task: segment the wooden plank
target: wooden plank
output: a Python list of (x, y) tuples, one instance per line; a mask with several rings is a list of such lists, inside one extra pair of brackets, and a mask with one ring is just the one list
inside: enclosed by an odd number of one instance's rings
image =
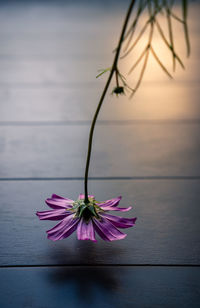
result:
[(123, 213), (123, 217), (139, 217), (134, 228), (124, 230), (128, 235), (124, 240), (108, 243), (99, 239), (97, 243), (77, 241), (75, 233), (65, 240), (54, 242), (47, 240), (45, 231), (53, 227), (57, 223), (52, 221), (39, 221), (35, 214), (37, 210), (47, 210), (44, 200), (54, 193), (77, 200), (77, 195), (83, 191), (83, 181), (0, 181), (1, 197), (1, 215), (0, 232), (1, 236), (0, 247), (0, 265), (10, 265), (81, 264), (176, 264), (200, 264), (200, 244), (199, 240), (200, 226), (199, 222), (200, 218), (199, 206), (200, 202), (199, 189), (200, 180), (182, 180), (126, 181), (108, 181), (90, 181), (89, 186), (89, 191), (94, 194), (99, 201), (106, 200), (121, 195), (123, 197), (120, 205), (123, 207), (133, 205), (131, 212)]
[[(121, 25), (117, 22), (116, 17), (122, 21), (122, 11), (124, 14), (128, 6), (125, 2), (117, 4), (115, 0), (115, 6), (107, 1), (106, 5), (96, 1), (92, 3), (83, 3), (80, 1), (76, 3), (70, 3), (63, 1), (57, 1), (56, 3), (43, 1), (39, 2), (15, 3), (1, 3), (0, 20), (0, 34), (9, 34), (13, 33), (20, 34), (28, 34), (51, 35), (56, 35), (60, 33), (68, 34), (73, 33), (94, 33), (94, 29), (98, 34), (106, 31), (107, 30), (109, 32), (111, 25), (116, 24), (117, 28), (121, 29)], [(26, 23), (26, 27), (24, 27), (24, 23)]]
[[(56, 33), (48, 32), (43, 34), (41, 31), (26, 33), (17, 33), (14, 31), (10, 33), (6, 33), (6, 29), (4, 26), (4, 33), (0, 33), (0, 39), (2, 43), (0, 47), (0, 59), (3, 60), (18, 61), (23, 62), (28, 60), (32, 62), (37, 60), (46, 62), (51, 61), (66, 61), (69, 57), (75, 61), (80, 60), (80, 58), (87, 60), (96, 58), (108, 55), (112, 57), (112, 52), (101, 47), (108, 43), (108, 36), (109, 34), (111, 48), (116, 43), (117, 37), (116, 29), (114, 28), (115, 24), (110, 25), (107, 21), (107, 29), (99, 30), (99, 24), (95, 23), (92, 31), (89, 29), (84, 27), (84, 18), (79, 23), (79, 32), (74, 30), (74, 28), (76, 21), (74, 21), (74, 25), (68, 25)], [(98, 36), (98, 40), (96, 40), (97, 34)]]
[[(2, 42), (0, 49), (0, 71), (1, 69), (0, 82), (1, 85), (24, 84), (28, 85), (33, 84), (53, 84), (64, 83), (69, 85), (72, 83), (76, 84), (80, 82), (92, 82), (95, 78), (98, 69), (104, 68), (111, 65), (113, 56), (112, 51), (116, 46), (119, 33), (125, 8), (121, 9), (115, 8), (106, 12), (98, 7), (83, 8), (78, 6), (58, 5), (30, 4), (25, 6), (21, 5), (12, 6), (8, 5), (3, 6), (0, 17), (0, 38)], [(200, 26), (198, 22), (194, 22), (196, 14), (196, 6), (192, 4), (191, 30), (193, 51), (190, 61), (186, 61), (184, 52), (185, 48), (184, 35), (177, 35), (176, 41), (180, 55), (186, 63), (187, 70), (184, 74), (179, 68), (176, 76), (177, 80), (187, 83), (190, 81), (195, 81), (199, 80), (199, 68), (198, 35)], [(168, 82), (167, 78), (152, 58), (150, 60), (145, 78), (146, 81), (155, 83), (159, 81)], [(123, 72), (129, 68), (133, 61), (141, 50), (140, 45), (128, 60), (122, 61), (121, 68)], [(162, 60), (164, 54), (165, 64), (167, 67), (171, 68), (171, 58), (167, 49), (161, 48), (162, 52)], [(158, 44), (158, 35), (155, 35), (154, 43)], [(136, 81), (136, 73), (131, 80)], [(143, 42), (148, 38), (143, 37)]]
[[(51, 0), (51, 3), (41, 1), (36, 3), (32, 2), (26, 3), (9, 3), (1, 2), (0, 19), (0, 34), (2, 37), (6, 34), (8, 40), (11, 34), (15, 37), (13, 41), (14, 44), (16, 38), (28, 37), (25, 43), (34, 38), (38, 40), (42, 37), (48, 39), (49, 37), (58, 39), (64, 35), (79, 34), (81, 40), (83, 36), (89, 34), (93, 36), (95, 32), (101, 39), (102, 34), (117, 35), (113, 31), (114, 28), (117, 34), (121, 28), (123, 17), (128, 5), (128, 1), (119, 2), (113, 1), (114, 5), (108, 1), (102, 4), (103, 3), (97, 1), (89, 3), (85, 2), (84, 4), (80, 1), (77, 3), (69, 4), (64, 2), (60, 5), (58, 1), (54, 4)], [(191, 32), (190, 35), (197, 35), (200, 24), (197, 21), (199, 5), (198, 3), (190, 3), (189, 9), (188, 20)], [(40, 45), (37, 44), (26, 48), (31, 52)], [(178, 4), (175, 9), (177, 14), (182, 12)], [(176, 22), (173, 27), (177, 27), (182, 35), (181, 29)], [(179, 40), (179, 36), (177, 36), (175, 41)], [(1, 46), (1, 48), (6, 48), (6, 46)], [(148, 18), (144, 15), (144, 19)], [(23, 27), (25, 23), (27, 27)]]
[(40, 85), (65, 83), (63, 84), (80, 83), (83, 79), (85, 83), (95, 80), (95, 76), (98, 68), (98, 66), (94, 66), (94, 62), (90, 61), (86, 61), (80, 58), (80, 61), (73, 61), (70, 57), (65, 63), (61, 62), (55, 62), (51, 63), (47, 62), (41, 62), (37, 61), (33, 63), (29, 62), (24, 62), (19, 64), (18, 62), (8, 62), (4, 60), (0, 65), (1, 72), (0, 79), (0, 83), (5, 85), (14, 84), (35, 84)]
[[(72, 121), (91, 121), (103, 87), (102, 83), (97, 81), (92, 87), (84, 85), (77, 87), (44, 87), (28, 88), (24, 87), (18, 88), (0, 88), (0, 98), (1, 102), (0, 109), (0, 124), (8, 124), (13, 121), (20, 125), (20, 122), (25, 123), (30, 121), (37, 122), (43, 121), (48, 123), (48, 121), (66, 121), (70, 123)], [(118, 98), (108, 95), (105, 101), (99, 116), (99, 120), (114, 121), (125, 121), (136, 120), (147, 121), (151, 120), (182, 121), (191, 121), (200, 119), (200, 103), (199, 105), (200, 90), (197, 84), (188, 84), (184, 86), (176, 81), (172, 84), (161, 84), (152, 85), (144, 84), (133, 99), (130, 101), (127, 96), (122, 96)]]
[[(93, 150), (90, 175), (100, 177), (139, 176), (200, 176), (200, 166), (199, 155), (200, 145), (199, 124), (187, 124), (179, 125), (170, 123), (160, 124), (131, 125), (100, 125), (96, 128)], [(25, 127), (21, 126), (0, 127), (1, 143), (1, 164), (0, 177), (78, 177), (83, 176), (84, 171), (89, 130), (89, 125), (53, 126), (45, 126), (30, 126)]]
[[(0, 63), (0, 68), (1, 72), (0, 79), (0, 84), (6, 86), (18, 85), (23, 84), (28, 86), (31, 85), (56, 85), (63, 84), (68, 87), (72, 84), (77, 86), (81, 83), (84, 84), (89, 82), (93, 83), (100, 68), (109, 66), (112, 60), (111, 56), (99, 56), (91, 58), (83, 58), (81, 56), (77, 59), (70, 56), (64, 61), (38, 61), (37, 59), (33, 61), (11, 61), (3, 59)], [(148, 65), (144, 80), (150, 83), (162, 82), (165, 83), (172, 84), (173, 81), (168, 79), (163, 73), (159, 67), (156, 67), (153, 59)], [(189, 82), (199, 82), (199, 70), (198, 72), (199, 61), (191, 61), (191, 64), (186, 73), (182, 71), (176, 74), (176, 79), (180, 82), (188, 83)], [(129, 85), (135, 84), (136, 76), (139, 76), (139, 69), (136, 73), (129, 78)], [(153, 74), (151, 71), (152, 67), (155, 67)]]
[(1, 294), (0, 301), (1, 307), (8, 308), (19, 307), (23, 308), (32, 307), (49, 307), (47, 308), (66, 307), (74, 308), (81, 307), (104, 307), (109, 308), (114, 307), (118, 308), (125, 307), (129, 308), (136, 307), (161, 307), (166, 308), (177, 307), (190, 308), (188, 307), (199, 308), (200, 296), (199, 290), (200, 286), (200, 268), (195, 268), (145, 267), (97, 267), (91, 266), (89, 267), (71, 267), (39, 268), (30, 268), (0, 269)]

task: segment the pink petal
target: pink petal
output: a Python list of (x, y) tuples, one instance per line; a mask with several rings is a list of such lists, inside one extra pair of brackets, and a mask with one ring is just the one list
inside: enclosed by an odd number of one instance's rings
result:
[(106, 211), (111, 211), (109, 210), (114, 211), (118, 211), (125, 212), (130, 210), (131, 209), (133, 208), (131, 206), (127, 208), (122, 208), (111, 206), (101, 206), (102, 209)]
[(119, 197), (108, 200), (101, 203), (98, 203), (98, 206), (102, 207), (103, 206), (117, 206), (119, 203), (122, 197), (120, 195)]
[[(84, 194), (80, 194), (78, 198), (80, 200), (84, 199), (85, 197), (85, 195)], [(88, 195), (88, 198), (94, 198), (94, 195)]]
[(108, 220), (102, 217), (101, 218), (100, 220), (99, 220), (95, 218), (93, 220), (95, 229), (99, 236), (106, 241), (110, 241), (119, 240), (125, 238), (127, 235), (121, 232)]
[(102, 216), (110, 221), (115, 227), (124, 228), (128, 228), (133, 226), (134, 225), (137, 218), (125, 218), (117, 216), (110, 215), (105, 213), (101, 213), (101, 217)]
[(65, 210), (67, 209), (58, 209), (60, 210), (55, 210), (45, 211), (39, 212), (39, 210), (36, 214), (39, 218), (41, 220), (60, 220), (64, 218), (70, 214), (72, 214)]
[(69, 218), (70, 218), (71, 219), (74, 215), (75, 214), (71, 214), (70, 217), (69, 216), (68, 214), (68, 219), (66, 218), (65, 218), (59, 223), (52, 228), (46, 231), (46, 233), (53, 235), (54, 234), (61, 231), (63, 227), (65, 227), (67, 224), (69, 220)]
[(55, 199), (47, 198), (45, 201), (48, 206), (54, 209), (64, 209), (71, 208), (74, 201), (69, 199)]
[(112, 210), (117, 211), (126, 212), (124, 211), (128, 211), (133, 207), (123, 208), (119, 208), (117, 207), (121, 199), (121, 196), (119, 196), (119, 197), (111, 199), (101, 203), (96, 204), (101, 207), (103, 210), (108, 211)]
[(55, 194), (52, 194), (51, 199), (60, 200), (61, 201), (62, 200), (66, 200), (66, 201), (71, 203), (75, 202), (71, 199), (62, 197)]
[(93, 224), (91, 220), (87, 223), (85, 222), (83, 218), (82, 218), (78, 225), (77, 230), (77, 236), (78, 240), (90, 240), (94, 242), (97, 242), (95, 238), (95, 234)]
[(48, 238), (54, 241), (59, 240), (61, 240), (69, 236), (76, 230), (77, 226), (77, 225), (80, 220), (79, 218), (74, 218), (74, 214), (67, 216), (66, 218), (54, 227), (51, 229), (47, 231), (48, 235)]

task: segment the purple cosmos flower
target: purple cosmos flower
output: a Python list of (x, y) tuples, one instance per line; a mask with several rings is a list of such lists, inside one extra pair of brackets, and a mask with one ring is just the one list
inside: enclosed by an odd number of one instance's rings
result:
[(48, 238), (54, 241), (63, 239), (68, 237), (77, 229), (77, 238), (80, 240), (90, 240), (96, 243), (95, 235), (95, 231), (103, 240), (108, 241), (120, 240), (126, 237), (126, 235), (117, 229), (119, 228), (128, 228), (133, 226), (137, 218), (123, 218), (118, 216), (114, 216), (107, 213), (109, 211), (120, 211), (122, 212), (129, 211), (132, 207), (122, 208), (117, 207), (122, 197), (115, 198), (102, 202), (97, 202), (93, 195), (89, 195), (89, 203), (85, 204), (84, 199), (84, 195), (80, 194), (77, 201), (61, 197), (57, 195), (53, 194), (52, 197), (46, 200), (47, 205), (54, 210), (39, 212), (36, 213), (40, 220), (61, 220), (61, 222), (51, 229), (47, 231)]

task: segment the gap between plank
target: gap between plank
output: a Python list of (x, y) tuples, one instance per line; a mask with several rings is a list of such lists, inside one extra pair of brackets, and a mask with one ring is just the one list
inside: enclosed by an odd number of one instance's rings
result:
[(200, 264), (97, 264), (93, 263), (95, 264), (43, 264), (25, 265), (1, 265), (0, 268), (28, 268), (45, 267), (43, 268), (52, 267), (50, 268), (55, 267), (200, 267)]
[[(193, 119), (178, 119), (180, 120), (172, 119), (160, 119), (156, 120), (156, 119), (147, 120), (143, 119), (139, 120), (140, 119), (132, 120), (98, 120), (97, 125), (145, 125), (143, 124), (152, 125), (163, 125), (170, 124), (168, 125), (174, 124), (178, 125), (193, 124), (200, 124), (200, 119), (196, 118)], [(68, 120), (66, 121), (0, 121), (0, 126), (89, 126), (92, 122), (88, 120), (80, 120), (74, 121)]]
[[(200, 176), (133, 176), (135, 177), (127, 176), (123, 176), (121, 177), (89, 177), (89, 180), (100, 180), (98, 181), (107, 180), (200, 180)], [(84, 180), (84, 177), (9, 177), (5, 178), (0, 178), (0, 181), (80, 181)]]

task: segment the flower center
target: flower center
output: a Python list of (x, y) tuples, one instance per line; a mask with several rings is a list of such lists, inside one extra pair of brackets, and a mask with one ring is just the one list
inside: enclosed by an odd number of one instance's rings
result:
[(79, 218), (83, 217), (84, 219), (84, 220), (88, 221), (93, 217), (99, 218), (98, 212), (103, 211), (96, 203), (96, 200), (93, 198), (89, 198), (89, 203), (86, 204), (83, 199), (75, 201), (73, 204), (72, 210), (73, 210), (76, 212), (75, 217), (79, 217)]

